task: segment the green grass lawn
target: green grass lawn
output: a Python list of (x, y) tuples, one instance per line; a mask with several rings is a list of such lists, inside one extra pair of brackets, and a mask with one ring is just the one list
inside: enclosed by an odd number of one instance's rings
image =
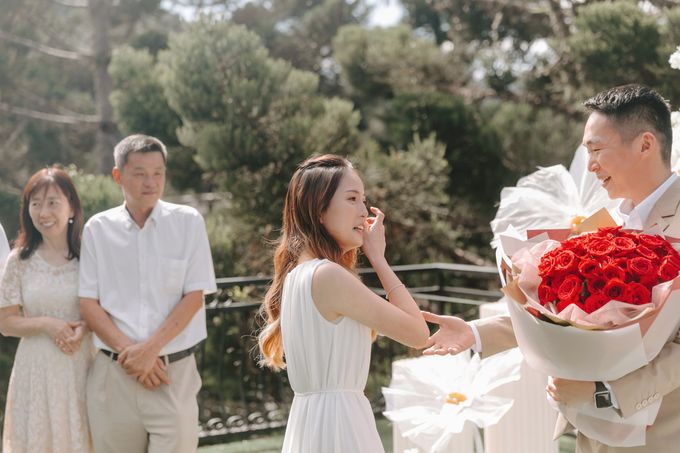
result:
[[(283, 440), (283, 430), (281, 432), (257, 439), (238, 441), (225, 444), (202, 447), (197, 451), (201, 453), (280, 453)], [(383, 418), (377, 418), (377, 425), (386, 453), (392, 452), (393, 443), (392, 440), (392, 430), (390, 422)], [(560, 453), (573, 453), (575, 449), (575, 442), (573, 437), (567, 436), (563, 436), (560, 440)], [(520, 453), (518, 452), (506, 452), (509, 453)]]

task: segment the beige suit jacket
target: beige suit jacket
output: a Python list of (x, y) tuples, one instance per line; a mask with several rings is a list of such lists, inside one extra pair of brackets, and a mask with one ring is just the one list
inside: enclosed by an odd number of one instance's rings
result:
[[(655, 422), (647, 431), (647, 442), (644, 447), (626, 448), (611, 447), (578, 434), (576, 453), (680, 453), (680, 335), (672, 341), (666, 344), (657, 357), (646, 366), (632, 372), (618, 380), (609, 382), (619, 404), (621, 415), (627, 417), (662, 397), (662, 404)], [(680, 178), (665, 192), (652, 209), (644, 226), (646, 230), (656, 225), (660, 226), (666, 236), (680, 238)], [(480, 335), (483, 355), (488, 356), (516, 346), (510, 318), (505, 315), (474, 321)], [(559, 436), (572, 427), (561, 415), (555, 428), (555, 437)]]

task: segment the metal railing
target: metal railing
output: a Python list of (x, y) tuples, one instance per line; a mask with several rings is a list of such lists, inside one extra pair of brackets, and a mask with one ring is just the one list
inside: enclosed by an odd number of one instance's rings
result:
[[(208, 338), (198, 354), (199, 368), (204, 381), (199, 397), (201, 436), (201, 444), (217, 443), (285, 427), (288, 410), (293, 397), (285, 371), (277, 373), (257, 366), (257, 315), (263, 295), (270, 281), (270, 277), (236, 277), (217, 279), (219, 291), (213, 300), (207, 302)], [(478, 305), (501, 298), (496, 268), (445, 263), (393, 266), (421, 307), (437, 313), (455, 314), (469, 320), (478, 317)], [(373, 346), (370, 371), (366, 392), (376, 414), (384, 409), (381, 387), (389, 385), (392, 361), (399, 357), (414, 356), (420, 353), (380, 336)], [(359, 273), (366, 284), (379, 294), (384, 295), (373, 269), (360, 269)]]

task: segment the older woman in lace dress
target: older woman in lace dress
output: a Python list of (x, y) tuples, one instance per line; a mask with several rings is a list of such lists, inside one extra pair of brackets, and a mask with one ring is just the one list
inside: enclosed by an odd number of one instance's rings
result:
[(87, 370), (92, 356), (90, 341), (84, 341), (87, 331), (86, 325), (80, 319), (77, 293), (78, 285), (78, 263), (83, 217), (80, 201), (70, 177), (62, 169), (51, 167), (39, 171), (30, 178), (22, 194), (20, 213), (20, 231), (13, 249), (8, 257), (0, 286), (0, 333), (21, 338), (16, 354), (9, 385), (5, 414), (2, 450), (6, 453), (59, 453), (92, 452), (85, 402), (85, 386)]

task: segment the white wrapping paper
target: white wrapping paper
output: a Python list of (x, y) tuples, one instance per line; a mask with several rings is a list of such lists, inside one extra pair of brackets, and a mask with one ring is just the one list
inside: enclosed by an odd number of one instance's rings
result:
[(510, 225), (522, 232), (535, 229), (552, 228), (569, 228), (574, 217), (579, 216), (588, 217), (601, 208), (614, 210), (621, 200), (611, 200), (594, 173), (587, 171), (587, 150), (582, 146), (578, 146), (568, 171), (563, 165), (540, 168), (535, 172), (520, 179), (515, 187), (504, 187), (501, 192), (499, 207), (491, 225), (494, 235), (492, 246), (496, 247), (499, 242), (499, 237)]
[(568, 379), (592, 381), (604, 381), (615, 380), (645, 365), (657, 355), (661, 349), (678, 332), (680, 315), (680, 291), (675, 290), (670, 295), (656, 316), (646, 318), (644, 322), (613, 330), (586, 330), (570, 326), (562, 326), (540, 320), (529, 313), (519, 304), (512, 300), (508, 300), (508, 307), (518, 344), (528, 364), (533, 368), (552, 376)]
[[(521, 273), (519, 281), (510, 282), (504, 289), (509, 296), (507, 303), (517, 341), (527, 363), (533, 368), (550, 376), (587, 381), (612, 381), (646, 365), (656, 357), (665, 344), (675, 336), (680, 326), (680, 278), (654, 286), (652, 296), (653, 304), (632, 323), (607, 330), (589, 330), (583, 326), (561, 325), (539, 319), (525, 309), (530, 306), (534, 309), (544, 310), (533, 297), (532, 284), (523, 284)], [(660, 399), (625, 419), (612, 409), (596, 409), (592, 403), (576, 408), (552, 403), (582, 434), (611, 446), (628, 447), (645, 445), (647, 426), (654, 423), (661, 403)], [(514, 238), (504, 241), (508, 248), (515, 250), (522, 247), (522, 242)], [(499, 263), (505, 262), (502, 246), (498, 253)], [(532, 270), (524, 267), (528, 274), (529, 281), (533, 277)], [(533, 247), (539, 238), (524, 243)]]

